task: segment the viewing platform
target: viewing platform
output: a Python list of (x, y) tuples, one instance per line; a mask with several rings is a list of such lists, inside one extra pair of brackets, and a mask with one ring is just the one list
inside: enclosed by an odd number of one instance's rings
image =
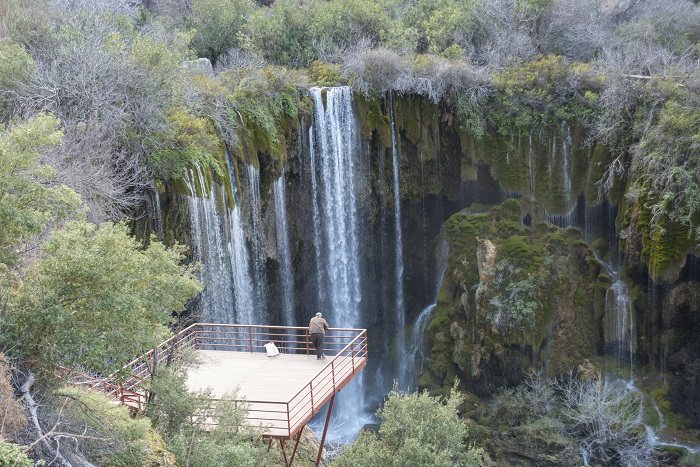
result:
[[(188, 372), (187, 386), (192, 390), (211, 389), (215, 398), (236, 392), (236, 398), (247, 405), (246, 423), (259, 428), (263, 438), (279, 440), (286, 464), (291, 465), (303, 429), (311, 418), (330, 402), (316, 465), (320, 460), (336, 393), (346, 386), (367, 363), (367, 338), (365, 329), (332, 328), (327, 331), (324, 343), (325, 359), (317, 360), (307, 327), (262, 326), (198, 323), (190, 326), (124, 367), (128, 376), (118, 384), (109, 378), (94, 378), (86, 376), (76, 382), (91, 389), (101, 390), (122, 403), (138, 410), (144, 407), (146, 397), (141, 384), (157, 371), (157, 367), (178, 356), (178, 350), (193, 349), (200, 356), (200, 364)], [(294, 449), (288, 461), (284, 446), (284, 440), (290, 440), (298, 434)], [(273, 342), (280, 353), (269, 358), (265, 345)]]

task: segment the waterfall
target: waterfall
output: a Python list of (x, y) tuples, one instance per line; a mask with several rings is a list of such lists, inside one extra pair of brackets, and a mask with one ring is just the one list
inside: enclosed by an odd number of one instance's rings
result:
[(240, 209), (237, 204), (231, 212), (230, 222), (231, 240), (229, 244), (229, 257), (232, 270), (235, 301), (235, 319), (227, 321), (213, 321), (215, 322), (253, 324), (261, 324), (256, 319), (253, 283), (249, 265), (249, 255), (246, 243), (244, 228), (240, 213)]
[(438, 271), (434, 296), (436, 296), (434, 302), (426, 307), (419, 315), (415, 321), (411, 335), (411, 346), (408, 352), (407, 357), (402, 363), (405, 368), (404, 373), (411, 375), (411, 383), (417, 388), (417, 376), (421, 374), (424, 370), (424, 365), (427, 359), (424, 346), (425, 342), (425, 332), (430, 320), (432, 312), (437, 305), (438, 296), (447, 267), (447, 260), (449, 253), (449, 246), (443, 238), (438, 257), (436, 270)]
[(395, 242), (396, 247), (395, 256), (395, 311), (397, 331), (396, 340), (396, 346), (400, 371), (398, 379), (400, 385), (405, 383), (407, 376), (405, 372), (407, 366), (402, 363), (406, 361), (405, 334), (405, 310), (403, 284), (403, 274), (404, 270), (403, 257), (403, 248), (401, 224), (401, 206), (399, 176), (398, 143), (396, 134), (392, 95), (390, 92), (390, 112), (392, 143), (393, 177), (394, 199), (394, 208)]
[(566, 122), (564, 121), (561, 126), (562, 130), (562, 171), (563, 189), (566, 205), (568, 207), (571, 203), (571, 192), (572, 186), (569, 171), (569, 162), (571, 151), (572, 142), (570, 129)]
[[(209, 322), (229, 322), (234, 318), (230, 314), (233, 307), (231, 263), (227, 261), (230, 244), (228, 237), (228, 215), (220, 215), (217, 211), (217, 200), (224, 195), (224, 190), (213, 182), (207, 190), (206, 181), (198, 164), (185, 176), (185, 181), (191, 194), (188, 198), (191, 223), (193, 253), (196, 260), (203, 264), (199, 277), (206, 287), (202, 294), (203, 310), (202, 321)], [(199, 186), (201, 196), (197, 196)]]
[[(309, 131), (312, 192), (312, 206), (314, 222), (314, 245), (317, 264), (318, 306), (332, 327), (359, 327), (361, 294), (359, 264), (358, 216), (356, 204), (355, 161), (359, 147), (357, 124), (352, 109), (352, 95), (349, 87), (334, 88), (312, 88), (308, 91), (314, 100), (313, 113), (313, 124)], [(335, 429), (331, 431), (334, 437), (328, 442), (347, 441), (356, 435), (368, 419), (364, 414), (363, 373), (359, 373), (338, 396), (334, 420)]]
[[(210, 181), (209, 188), (199, 165), (188, 171), (185, 181), (191, 195), (187, 198), (190, 212), (193, 254), (196, 261), (202, 264), (200, 279), (205, 286), (201, 296), (203, 312), (201, 318), (202, 322), (260, 324), (261, 308), (257, 305), (253, 277), (251, 273), (251, 257), (247, 245), (245, 228), (241, 213), (240, 202), (236, 199), (233, 209), (217, 209), (217, 206), (227, 206), (226, 190), (220, 185)], [(229, 165), (232, 193), (237, 199), (237, 192), (232, 165), (229, 160)]]
[(533, 138), (533, 133), (534, 129), (532, 127), (529, 132), (528, 160), (528, 164), (530, 183), (530, 187), (531, 197), (533, 201), (536, 199), (536, 171), (534, 155)]
[(622, 364), (624, 359), (629, 359), (630, 370), (633, 368), (633, 360), (636, 347), (634, 338), (635, 334), (633, 315), (633, 307), (626, 284), (620, 280), (616, 280), (607, 292), (606, 297), (605, 313), (606, 321), (606, 331), (605, 336), (606, 342), (616, 359), (618, 364)]
[(293, 283), (294, 283), (288, 234), (285, 199), (285, 177), (284, 173), (274, 182), (273, 187), (277, 248), (280, 265), (279, 271), (282, 296), (282, 302), (283, 324), (287, 326), (294, 326), (295, 324), (293, 305), (294, 299)]
[[(260, 188), (260, 171), (250, 164), (247, 168), (249, 211), (251, 231), (250, 239), (252, 258), (252, 267), (255, 303), (255, 316), (264, 323), (267, 312), (267, 282), (264, 267), (264, 260), (265, 256), (263, 248), (264, 233), (262, 226), (262, 222)], [(246, 324), (260, 324), (251, 322)]]
[(153, 202), (155, 210), (155, 226), (154, 230), (160, 237), (158, 237), (162, 239), (163, 229), (161, 204), (159, 192), (156, 188), (154, 191), (154, 202)]

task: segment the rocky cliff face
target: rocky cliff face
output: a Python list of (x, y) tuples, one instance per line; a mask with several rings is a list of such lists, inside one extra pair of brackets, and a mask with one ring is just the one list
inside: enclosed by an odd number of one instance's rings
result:
[(530, 227), (522, 225), (522, 208), (518, 201), (510, 199), (486, 212), (463, 211), (452, 216), (445, 224), (445, 233), (450, 249), (448, 267), (428, 334), (432, 345), (431, 368), (421, 376), (420, 384), (427, 387), (449, 387), (455, 376), (464, 381), (469, 391), (481, 396), (490, 395), (499, 387), (519, 384), (531, 368), (544, 368), (550, 376), (560, 374), (596, 356), (596, 344), (600, 341), (605, 291), (609, 284), (608, 277), (577, 229), (564, 229), (542, 222)]
[[(371, 357), (387, 381), (373, 382), (379, 393), (391, 383), (403, 354), (397, 335), (406, 335), (419, 313), (434, 300), (437, 239), (445, 237), (450, 247), (448, 267), (427, 332), (431, 349), (430, 368), (421, 374), (419, 384), (435, 390), (451, 386), (452, 377), (459, 376), (470, 390), (485, 396), (500, 386), (517, 384), (529, 368), (543, 367), (552, 375), (605, 353), (605, 296), (613, 281), (610, 269), (627, 285), (632, 305), (634, 365), (647, 365), (676, 375), (675, 381), (699, 381), (698, 358), (698, 251), (685, 230), (669, 223), (664, 236), (649, 231), (645, 202), (636, 195), (634, 180), (618, 180), (608, 199), (598, 199), (597, 182), (610, 157), (604, 146), (588, 141), (584, 126), (572, 120), (545, 127), (510, 127), (477, 138), (464, 129), (453, 111), (417, 95), (371, 100), (355, 94), (353, 105), (358, 127), (356, 203), (359, 217), (360, 269), (363, 284), (361, 308), (363, 326), (369, 327)], [(268, 321), (282, 322), (280, 253), (276, 245), (273, 183), (284, 172), (289, 245), (293, 275), (295, 320), (303, 325), (320, 292), (313, 278), (317, 266), (312, 244), (309, 151), (310, 97), (300, 95), (298, 118), (284, 118), (274, 139), (253, 121), (243, 118), (239, 146), (220, 159), (229, 169), (225, 178), (211, 174), (206, 177), (227, 192), (220, 210), (238, 203), (246, 210), (247, 166), (259, 173), (261, 247), (257, 261), (267, 282)], [(159, 194), (159, 209), (152, 209), (151, 223), (140, 224), (145, 235), (154, 226), (164, 238), (190, 242), (185, 184), (174, 184)], [(396, 318), (396, 264), (394, 150), (398, 164), (403, 297), (405, 320)], [(678, 384), (671, 394), (678, 407), (688, 407), (688, 384)], [(693, 415), (694, 423), (700, 424), (700, 415)]]

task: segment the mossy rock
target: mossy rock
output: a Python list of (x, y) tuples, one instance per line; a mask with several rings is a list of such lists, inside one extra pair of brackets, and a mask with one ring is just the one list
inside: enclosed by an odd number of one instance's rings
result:
[(375, 99), (368, 99), (361, 95), (355, 95), (355, 102), (360, 123), (360, 127), (361, 133), (364, 139), (371, 140), (373, 134), (376, 134), (382, 146), (389, 149), (392, 147), (391, 124), (389, 114), (382, 111), (382, 101)]
[[(610, 278), (601, 275), (602, 267), (583, 240), (579, 229), (561, 229), (546, 223), (537, 223), (531, 228), (520, 225), (521, 205), (518, 200), (510, 199), (482, 214), (473, 214), (465, 210), (452, 216), (444, 223), (444, 235), (449, 247), (448, 265), (439, 296), (439, 302), (427, 331), (431, 345), (431, 368), (435, 377), (422, 382), (434, 384), (433, 388), (444, 390), (446, 385), (444, 376), (451, 372), (464, 378), (466, 387), (480, 396), (503, 384), (517, 384), (527, 371), (549, 359), (548, 367), (553, 374), (564, 372), (595, 356), (599, 323)], [(517, 297), (503, 309), (497, 305), (512, 296)], [(512, 321), (516, 325), (503, 327), (501, 315)], [(507, 317), (500, 310), (510, 313), (519, 310), (526, 314)], [(498, 293), (504, 295), (496, 301)]]

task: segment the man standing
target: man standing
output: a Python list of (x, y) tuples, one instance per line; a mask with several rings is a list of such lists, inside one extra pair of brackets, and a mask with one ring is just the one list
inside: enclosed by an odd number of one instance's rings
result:
[(323, 341), (325, 336), (325, 332), (329, 327), (328, 323), (322, 317), (322, 313), (319, 312), (310, 320), (309, 329), (311, 340), (316, 349), (317, 360), (319, 360), (326, 357), (323, 353)]

